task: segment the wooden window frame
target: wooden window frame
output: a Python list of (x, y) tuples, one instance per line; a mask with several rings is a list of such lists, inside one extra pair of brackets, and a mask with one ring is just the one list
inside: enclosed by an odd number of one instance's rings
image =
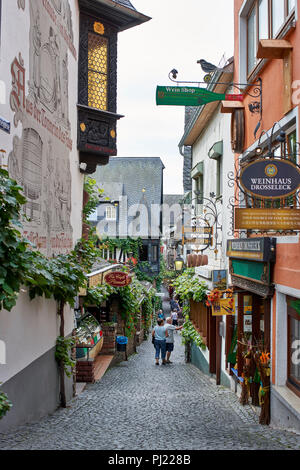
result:
[[(275, 39), (279, 37), (282, 33), (284, 29), (295, 13), (295, 6), (288, 14), (288, 0), (281, 0), (284, 1), (284, 21), (275, 35), (272, 29), (273, 21), (272, 0), (268, 0), (268, 39)], [(257, 60), (254, 67), (250, 71), (248, 68), (249, 61), (248, 52), (249, 51), (248, 44), (248, 26), (249, 18), (253, 11), (253, 9), (256, 9), (256, 42), (258, 48), (259, 40), (259, 0), (254, 0), (253, 4), (250, 9), (247, 15), (246, 20), (247, 24), (246, 33), (247, 37), (246, 44), (247, 55), (246, 53), (247, 67), (247, 77), (248, 81), (253, 74), (261, 59)]]

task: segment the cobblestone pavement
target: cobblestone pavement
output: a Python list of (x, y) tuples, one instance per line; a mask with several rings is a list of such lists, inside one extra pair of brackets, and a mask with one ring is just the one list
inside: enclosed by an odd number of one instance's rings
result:
[(184, 362), (184, 349), (181, 343), (180, 333), (176, 333), (175, 350), (171, 357), (173, 364), (156, 366), (154, 362), (154, 349), (150, 339), (139, 347), (136, 355), (108, 370), (100, 382), (88, 385), (84, 392), (73, 400), (71, 407), (59, 410), (52, 415), (35, 424), (23, 426), (14, 433), (0, 436), (0, 449), (35, 450), (77, 449), (100, 450), (275, 450), (300, 449), (300, 435), (259, 425), (257, 416), (250, 406), (242, 407), (234, 393), (221, 386), (216, 386), (214, 381), (194, 366)]

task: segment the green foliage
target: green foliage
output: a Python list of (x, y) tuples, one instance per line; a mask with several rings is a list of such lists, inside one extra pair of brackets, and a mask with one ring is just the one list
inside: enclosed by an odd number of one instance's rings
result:
[(176, 293), (182, 301), (187, 300), (193, 300), (197, 302), (201, 302), (205, 299), (207, 295), (208, 287), (204, 281), (200, 282), (198, 278), (195, 275), (194, 268), (187, 268), (183, 274), (176, 278), (176, 279), (173, 283), (174, 288), (175, 286)]
[(109, 250), (110, 252), (114, 252), (115, 248), (121, 250), (124, 254), (129, 255), (127, 254), (132, 253), (134, 258), (139, 259), (139, 250), (142, 246), (142, 242), (141, 238), (134, 239), (130, 237), (126, 238), (110, 238), (108, 237), (101, 240), (101, 244), (100, 248), (104, 248)]
[(182, 343), (184, 344), (193, 343), (197, 346), (204, 350), (206, 349), (206, 346), (201, 336), (197, 331), (195, 328), (187, 315), (185, 318), (185, 322), (181, 331), (182, 339)]
[(131, 284), (125, 287), (120, 288), (116, 289), (120, 297), (121, 311), (122, 318), (125, 322), (125, 336), (132, 337), (135, 331), (139, 317), (141, 313), (141, 307), (143, 304), (146, 305), (145, 316), (143, 319), (148, 325), (149, 319), (148, 317), (150, 309), (150, 302), (152, 306), (152, 304), (155, 293), (155, 289), (152, 289), (148, 292), (138, 279), (134, 278)]
[(18, 228), (21, 228), (20, 219), (21, 207), (25, 204), (26, 200), (21, 193), (22, 189), (16, 182), (9, 177), (7, 171), (0, 169), (0, 309), (4, 308), (9, 311), (15, 306), (20, 289), (24, 281), (25, 273), (31, 268), (30, 259), (29, 242), (23, 238)]
[[(56, 359), (59, 364), (63, 364), (64, 370), (67, 376), (71, 377), (72, 373), (72, 369), (74, 368), (76, 362), (71, 359), (71, 351), (75, 344), (75, 338), (73, 337), (67, 337), (69, 338), (58, 336), (60, 337), (57, 337), (56, 345), (55, 356)], [(71, 370), (70, 372), (69, 368), (70, 366)]]
[(99, 305), (103, 302), (107, 300), (111, 295), (117, 292), (115, 288), (107, 284), (102, 284), (104, 285), (100, 285), (92, 287), (87, 289), (87, 294), (84, 299), (84, 305), (88, 306), (91, 305)]
[(85, 273), (74, 252), (66, 255), (62, 254), (50, 259), (38, 252), (32, 252), (31, 256), (32, 264), (32, 269), (26, 274), (25, 283), (29, 288), (29, 295), (31, 300), (38, 296), (43, 296), (67, 303), (72, 307), (74, 306), (74, 300), (77, 295), (80, 288), (86, 286), (86, 278)]
[(83, 216), (85, 220), (85, 222), (87, 222), (89, 217), (94, 211), (98, 205), (99, 203), (99, 199), (103, 194), (104, 190), (97, 187), (96, 184), (96, 180), (90, 177), (86, 177), (84, 183), (84, 191), (89, 194), (89, 199), (88, 201), (83, 208)]
[(139, 281), (146, 281), (152, 283), (155, 278), (155, 277), (150, 274), (152, 271), (150, 263), (146, 261), (139, 261), (137, 265), (135, 266), (134, 271), (134, 272), (136, 276)]
[(0, 391), (0, 420), (5, 416), (7, 412), (11, 409), (12, 405), (12, 404), (5, 393)]

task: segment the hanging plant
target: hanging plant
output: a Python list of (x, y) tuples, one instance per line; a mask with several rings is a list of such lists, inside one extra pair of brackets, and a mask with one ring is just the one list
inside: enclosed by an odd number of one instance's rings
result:
[(199, 277), (195, 276), (195, 272), (194, 268), (189, 268), (184, 271), (184, 273), (175, 279), (173, 283), (176, 293), (182, 301), (189, 300), (193, 300), (196, 302), (201, 302), (206, 299), (208, 288), (207, 284), (203, 281), (199, 281)]

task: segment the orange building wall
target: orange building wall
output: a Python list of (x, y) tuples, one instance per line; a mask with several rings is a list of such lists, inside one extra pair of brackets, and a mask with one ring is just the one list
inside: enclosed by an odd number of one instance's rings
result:
[[(255, 99), (248, 97), (244, 100), (245, 108), (245, 126), (246, 130), (244, 151), (253, 144), (259, 137), (262, 130), (269, 131), (275, 122), (279, 121), (284, 117), (283, 106), (283, 61), (280, 59), (274, 59), (269, 61), (259, 75), (262, 79), (263, 100), (262, 104), (263, 108), (262, 122), (255, 140), (254, 135), (255, 128), (259, 120), (259, 115), (250, 113), (248, 109), (248, 104)], [(276, 262), (274, 272), (274, 282), (283, 285), (291, 287), (296, 289), (300, 289), (300, 243), (292, 244), (287, 244), (277, 244), (277, 249)], [(295, 30), (285, 37), (294, 46), (293, 55), (293, 81), (300, 80), (300, 20), (298, 16)], [(234, 54), (235, 59), (234, 68), (235, 68), (234, 81), (239, 83), (239, 12), (244, 0), (234, 0), (234, 7), (235, 23), (234, 40), (235, 47)], [(300, 134), (299, 118), (298, 120), (298, 141)], [(298, 15), (300, 12), (300, 0), (298, 0)], [(299, 106), (295, 104), (294, 107), (298, 107), (299, 111)], [(300, 86), (298, 96), (300, 97)]]

